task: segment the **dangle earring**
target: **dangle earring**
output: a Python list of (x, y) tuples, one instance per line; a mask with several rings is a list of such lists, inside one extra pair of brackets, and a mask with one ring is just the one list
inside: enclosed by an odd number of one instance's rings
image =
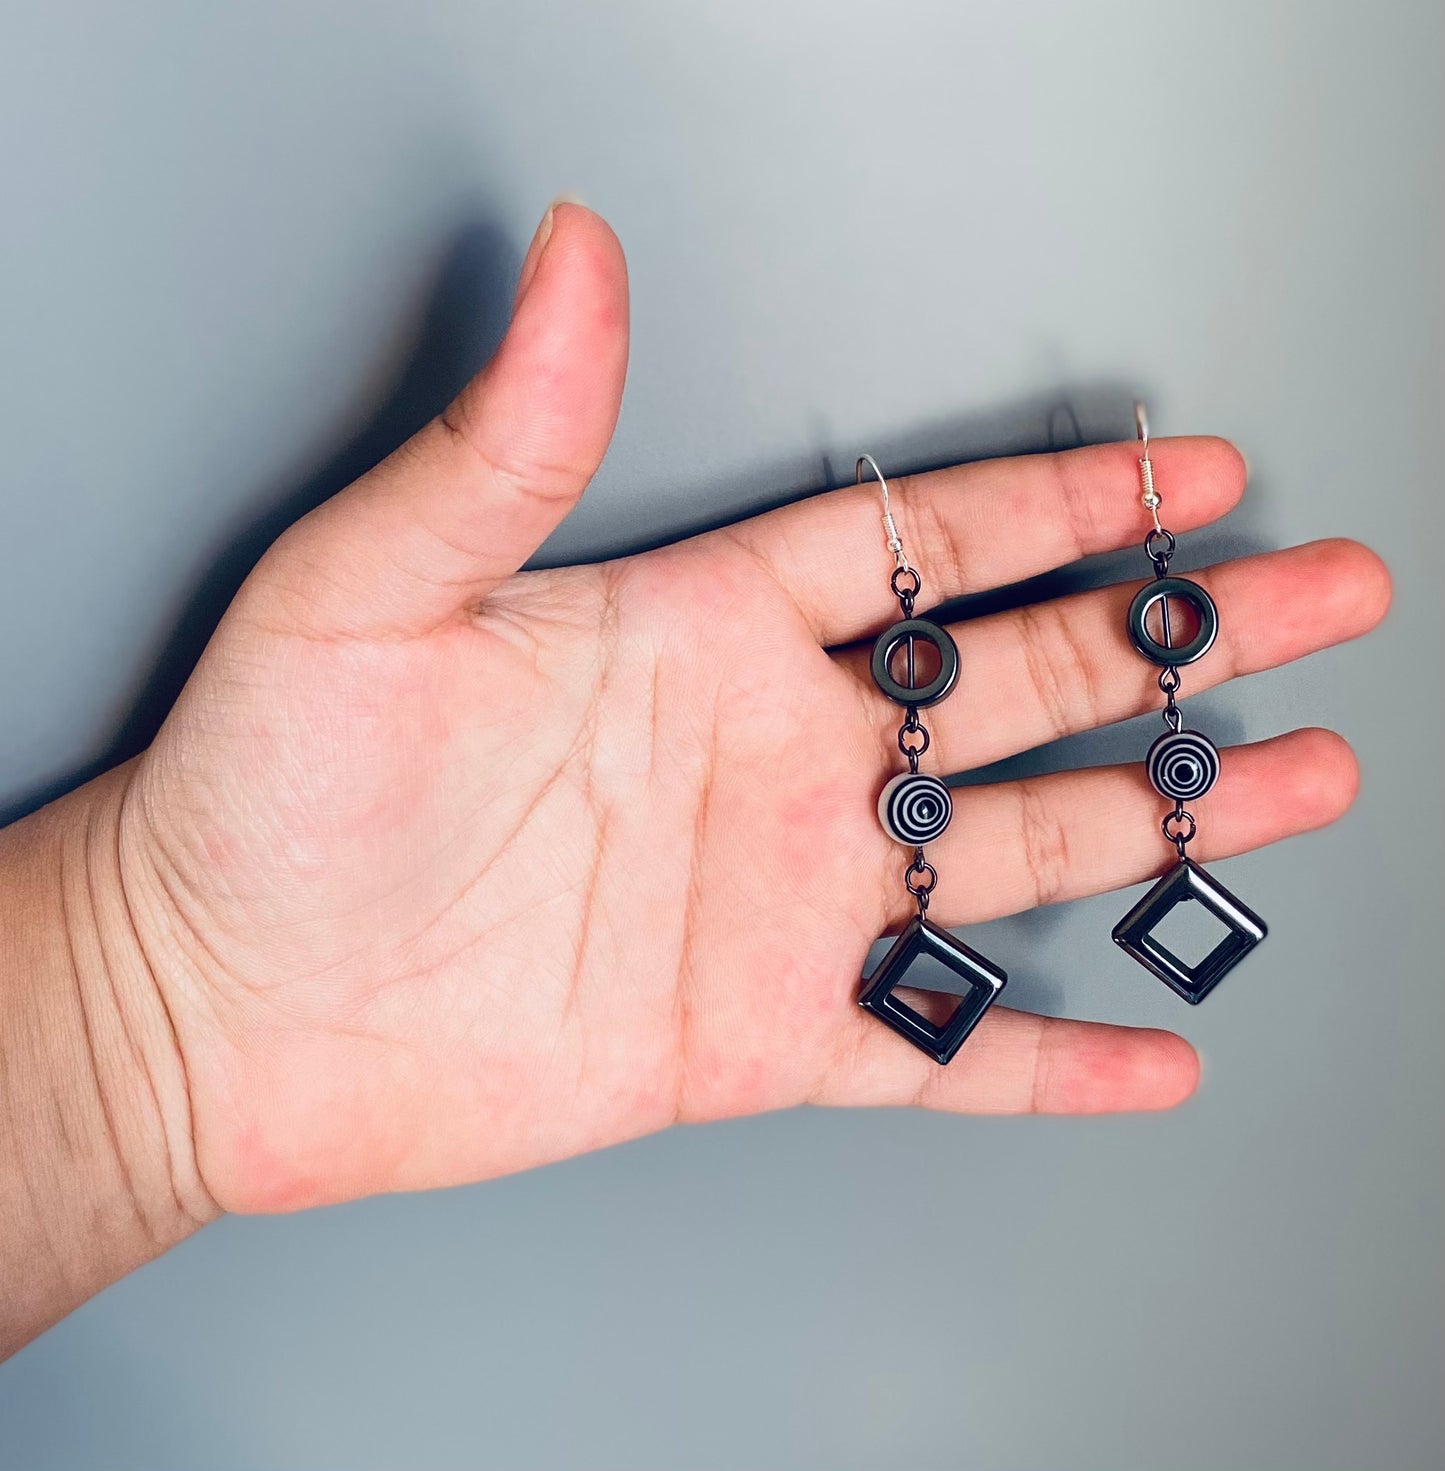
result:
[[(1136, 428), (1142, 451), (1140, 466), (1143, 505), (1154, 522), (1142, 546), (1154, 565), (1155, 578), (1135, 596), (1128, 613), (1128, 633), (1138, 653), (1163, 669), (1157, 682), (1166, 699), (1162, 715), (1166, 729), (1150, 746), (1144, 763), (1154, 790), (1174, 804), (1161, 823), (1164, 836), (1176, 849), (1177, 861), (1171, 869), (1113, 929), (1113, 938), (1124, 950), (1191, 1004), (1198, 1004), (1267, 933), (1265, 923), (1188, 856), (1186, 847), (1196, 834), (1196, 821), (1185, 805), (1209, 792), (1219, 776), (1219, 753), (1209, 738), (1186, 728), (1176, 699), (1181, 683), (1180, 668), (1206, 655), (1219, 629), (1217, 608), (1206, 590), (1191, 580), (1168, 574), (1177, 539), (1160, 522), (1161, 497), (1155, 488), (1148, 450), (1148, 422), (1143, 404), (1135, 403)], [(1178, 905), (1195, 901), (1224, 925), (1227, 933), (1204, 958), (1191, 965), (1155, 937), (1158, 926)], [(1197, 626), (1190, 635), (1176, 642), (1171, 622), (1170, 601), (1189, 606)], [(1149, 626), (1157, 609), (1159, 638)]]
[[(960, 670), (956, 645), (944, 627), (913, 615), (922, 579), (906, 556), (890, 509), (888, 484), (871, 455), (857, 459), (854, 482), (862, 485), (864, 465), (870, 466), (880, 485), (887, 543), (896, 563), (889, 582), (903, 616), (879, 637), (872, 652), (871, 674), (882, 693), (906, 711), (898, 733), (898, 745), (909, 767), (886, 782), (878, 799), (879, 820), (888, 836), (913, 851), (903, 879), (917, 910), (864, 986), (858, 1003), (940, 1064), (949, 1063), (1007, 982), (1006, 973), (927, 918), (930, 898), (939, 876), (925, 857), (924, 844), (942, 835), (952, 816), (950, 790), (938, 777), (920, 772), (918, 763), (930, 744), (930, 734), (919, 718), (919, 710), (937, 704), (952, 692)], [(945, 1019), (936, 1023), (903, 1000), (898, 988), (934, 993), (954, 999)], [(918, 644), (930, 646), (936, 670), (925, 674), (919, 667)]]

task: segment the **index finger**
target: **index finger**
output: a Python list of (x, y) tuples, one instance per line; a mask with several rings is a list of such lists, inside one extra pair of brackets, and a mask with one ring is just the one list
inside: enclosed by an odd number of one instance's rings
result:
[[(926, 605), (1010, 584), (1080, 559), (1142, 541), (1150, 523), (1140, 501), (1139, 446), (1132, 441), (986, 460), (889, 480), (891, 508), (907, 555), (920, 573)], [(792, 598), (822, 644), (831, 645), (862, 637), (898, 615), (889, 585), (892, 563), (882, 522), (882, 499), (876, 480), (807, 498), (699, 537), (740, 548), (767, 568)], [(1214, 435), (1150, 440), (1150, 455), (1167, 525), (1179, 532), (1217, 519), (1238, 502), (1246, 481), (1245, 463), (1237, 448)]]

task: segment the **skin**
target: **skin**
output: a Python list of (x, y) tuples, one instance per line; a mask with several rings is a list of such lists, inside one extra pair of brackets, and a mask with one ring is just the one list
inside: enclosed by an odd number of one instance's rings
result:
[[(524, 262), (513, 323), (496, 357), (442, 417), (275, 543), (239, 593), (151, 749), (1, 834), (0, 1349), (17, 1346), (82, 1299), (223, 1211), (274, 1211), (494, 1177), (663, 1128), (806, 1103), (1082, 1113), (1172, 1107), (1196, 1087), (1197, 1056), (1174, 1034), (992, 1010), (953, 1066), (941, 1069), (855, 1006), (866, 951), (912, 912), (900, 878), (909, 853), (882, 835), (873, 809), (878, 787), (897, 768), (897, 711), (867, 678), (868, 640), (894, 617), (876, 486), (836, 491), (655, 551), (587, 567), (517, 571), (582, 493), (614, 430), (627, 357), (627, 285), (621, 247), (598, 215), (569, 202), (550, 210)], [(930, 916), (952, 926), (1143, 881), (1167, 865), (1160, 804), (1137, 763), (958, 790), (952, 827), (928, 852), (943, 876)], [(1155, 675), (1123, 633), (1134, 582), (955, 625), (964, 675), (956, 695), (927, 713), (934, 740), (923, 769), (957, 771), (1159, 706)], [(897, 523), (933, 602), (1014, 581), (1141, 538), (1135, 446), (1122, 444), (980, 463), (893, 482)], [(1188, 677), (1188, 694), (1364, 633), (1386, 612), (1390, 579), (1367, 548), (1333, 540), (1229, 563), (1198, 574), (1220, 605), (1220, 641)], [(1332, 821), (1355, 796), (1356, 761), (1340, 736), (1305, 730), (1225, 752), (1220, 785), (1199, 805), (1201, 861), (1238, 853)], [(1204, 437), (1154, 441), (1151, 453), (1168, 523), (1181, 534), (1225, 514), (1244, 492), (1245, 463), (1226, 441)]]

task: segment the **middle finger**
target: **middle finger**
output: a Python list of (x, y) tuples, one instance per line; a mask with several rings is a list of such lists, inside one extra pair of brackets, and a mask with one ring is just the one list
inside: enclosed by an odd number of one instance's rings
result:
[[(1159, 706), (1158, 668), (1136, 653), (1126, 633), (1126, 611), (1142, 582), (1121, 584), (948, 625), (959, 649), (960, 682), (952, 697), (924, 712), (932, 739), (930, 762), (949, 773), (979, 767), (1071, 734), (1134, 716)], [(1337, 538), (1241, 559), (1187, 574), (1208, 590), (1219, 610), (1219, 635), (1208, 656), (1184, 668), (1184, 694), (1193, 694), (1237, 676), (1280, 665), (1369, 631), (1384, 614), (1390, 595), (1389, 575), (1377, 555), (1358, 543)], [(873, 702), (880, 745), (894, 753), (901, 708), (881, 698)], [(834, 655), (849, 672), (871, 684), (868, 646), (854, 645)]]

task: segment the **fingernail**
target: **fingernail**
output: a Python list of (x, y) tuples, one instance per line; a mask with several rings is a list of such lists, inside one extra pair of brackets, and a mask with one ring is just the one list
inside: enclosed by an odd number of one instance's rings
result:
[(560, 204), (580, 204), (584, 202), (572, 194), (562, 194), (553, 199), (542, 217), (524, 258), (520, 272), (515, 300), (519, 304), (532, 281), (552, 232), (556, 209)]

